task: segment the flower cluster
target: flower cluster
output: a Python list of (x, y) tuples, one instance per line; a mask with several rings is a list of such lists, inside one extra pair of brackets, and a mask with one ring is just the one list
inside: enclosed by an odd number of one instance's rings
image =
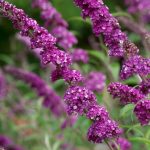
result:
[(0, 135), (0, 148), (3, 148), (9, 150), (23, 150), (23, 148), (19, 146), (14, 144), (12, 140), (8, 137), (4, 135)]
[(150, 1), (148, 0), (125, 0), (125, 2), (128, 7), (128, 11), (131, 13), (135, 13), (139, 12), (141, 14), (143, 21), (148, 22), (150, 21), (149, 19), (150, 17)]
[(143, 100), (138, 103), (137, 104), (135, 107), (134, 111), (138, 119), (142, 125), (147, 125), (149, 123), (150, 119), (150, 100)]
[(36, 7), (41, 9), (41, 16), (43, 20), (44, 20), (47, 27), (50, 26), (51, 26), (51, 34), (55, 36), (57, 39), (57, 41), (58, 45), (66, 50), (70, 48), (75, 44), (78, 42), (76, 38), (73, 34), (73, 33), (68, 30), (68, 26), (67, 22), (63, 19), (61, 15), (51, 4), (48, 0), (33, 0), (33, 7)]
[(65, 107), (61, 100), (61, 99), (45, 82), (45, 81), (40, 78), (40, 77), (33, 73), (29, 72), (27, 72), (23, 70), (17, 68), (11, 67), (6, 67), (5, 69), (7, 73), (8, 73), (16, 77), (21, 80), (25, 81), (26, 83), (30, 84), (30, 86), (36, 90), (39, 96), (45, 97), (44, 98), (43, 102), (43, 106), (44, 106), (52, 111), (54, 115), (59, 116), (60, 116), (65, 113)]
[(93, 123), (91, 127), (89, 128), (87, 136), (88, 136), (88, 140), (91, 141), (93, 141), (95, 143), (101, 143), (104, 139), (111, 138), (122, 133), (122, 132), (119, 128), (118, 130), (118, 125), (116, 124), (117, 123), (111, 120), (108, 120), (104, 122), (102, 121), (98, 121)]
[(71, 54), (73, 62), (77, 62), (88, 63), (89, 59), (89, 57), (87, 51), (84, 50), (80, 48), (75, 48), (77, 49), (73, 49), (72, 56)]
[(104, 74), (100, 72), (91, 72), (87, 77), (85, 82), (85, 86), (89, 89), (96, 92), (101, 92), (104, 88), (105, 84), (105, 80), (106, 78)]
[(30, 37), (31, 44), (31, 48), (35, 49), (36, 48), (41, 48), (42, 50), (41, 54), (44, 58), (42, 59), (44, 64), (50, 62), (51, 62), (57, 65), (63, 66), (65, 65), (69, 65), (71, 60), (70, 56), (68, 55), (64, 52), (55, 47), (56, 42), (56, 38), (55, 38), (44, 28), (39, 26), (37, 22), (26, 15), (22, 9), (18, 9), (14, 6), (5, 1), (1, 1), (0, 4), (0, 14), (1, 12), (4, 16), (9, 18), (13, 23), (15, 28), (16, 28), (20, 30), (22, 35), (25, 36)]
[(136, 56), (131, 57), (125, 61), (122, 67), (121, 73), (120, 74), (120, 78), (123, 79), (123, 80), (128, 78), (135, 74), (139, 74), (141, 76), (145, 76), (149, 74), (150, 74), (150, 59), (146, 58), (143, 58), (143, 57), (139, 55), (134, 55)]
[(73, 46), (73, 45), (77, 43), (77, 39), (76, 38), (71, 31), (70, 33), (67, 28), (60, 26), (53, 28), (51, 32), (53, 36), (54, 35), (57, 39), (57, 41), (58, 45), (66, 50), (67, 50)]
[[(30, 37), (31, 45), (32, 48), (42, 48), (41, 55), (44, 64), (51, 62), (56, 65), (56, 69), (66, 70), (70, 68), (71, 60), (68, 54), (63, 51), (59, 50), (55, 45), (57, 40), (50, 34), (48, 32), (45, 28), (39, 26), (36, 21), (30, 18), (25, 14), (23, 10), (19, 9), (5, 1), (0, 1), (0, 13), (9, 18), (13, 22), (15, 27), (20, 30), (22, 35), (25, 36)], [(97, 105), (97, 100), (94, 94), (88, 89), (84, 87), (76, 85), (71, 85), (70, 80), (74, 82), (78, 79), (73, 76), (79, 76), (79, 73), (76, 71), (71, 71), (72, 75), (67, 77), (65, 80), (70, 84), (69, 88), (66, 92), (64, 98), (67, 105), (67, 109), (69, 114), (76, 113), (80, 115), (86, 115), (90, 106)], [(89, 130), (88, 135), (90, 141), (97, 142), (101, 142), (108, 138), (112, 138), (118, 136), (121, 132), (116, 122), (112, 120), (109, 117), (102, 121), (95, 120)], [(47, 93), (47, 88), (43, 88), (43, 81), (41, 82), (38, 77), (32, 74), (29, 74), (25, 72), (15, 70), (10, 68), (10, 73), (13, 74), (13, 71), (16, 76), (20, 75), (19, 77), (31, 84), (32, 87), (36, 88), (40, 95), (44, 96), (46, 94), (45, 100), (44, 104), (49, 107), (48, 98), (53, 98), (54, 101), (54, 96), (52, 95), (51, 90)], [(112, 45), (112, 49), (120, 52), (122, 49), (122, 38), (125, 38), (124, 34), (120, 32), (118, 24), (115, 18), (111, 21), (112, 18), (108, 18), (107, 23), (111, 23), (116, 22), (116, 24), (110, 24), (110, 30), (115, 32), (109, 32), (105, 38), (106, 42), (109, 46)], [(59, 106), (60, 102), (55, 99), (55, 105), (50, 104), (53, 108)], [(100, 111), (103, 114), (108, 113), (95, 108), (99, 113), (100, 117)], [(111, 26), (116, 25), (116, 27), (112, 29)], [(117, 46), (114, 46), (114, 42), (118, 44)], [(61, 74), (54, 73), (59, 76)], [(110, 41), (111, 37), (114, 39)], [(96, 136), (96, 139), (92, 138)], [(106, 6), (103, 10), (105, 11)], [(106, 13), (108, 12), (106, 8)], [(95, 17), (99, 19), (101, 18)], [(119, 37), (119, 42), (118, 40)], [(118, 49), (119, 46), (119, 51)], [(62, 108), (61, 111), (62, 113)]]
[(57, 12), (57, 11), (51, 4), (48, 0), (33, 0), (32, 4), (34, 8), (35, 7), (40, 8), (42, 10), (41, 15), (42, 19), (46, 21), (46, 25), (51, 26), (51, 25), (54, 26), (59, 26), (57, 25), (61, 26), (68, 27), (68, 23), (62, 18), (61, 14)]
[(108, 119), (109, 117), (107, 110), (103, 107), (98, 105), (94, 105), (90, 106), (86, 114), (87, 118), (88, 118), (95, 121), (104, 121)]
[(98, 0), (91, 1), (87, 0), (74, 0), (75, 4), (81, 8), (82, 10), (82, 14), (83, 18), (90, 17), (91, 20), (93, 24), (93, 30), (96, 35), (102, 34), (104, 38), (104, 41), (106, 45), (109, 49), (109, 55), (112, 56), (123, 57), (124, 55), (124, 51), (123, 44), (124, 42), (127, 38), (125, 34), (120, 30), (120, 27), (118, 21), (110, 13), (108, 7), (104, 5), (103, 1), (101, 0), (100, 1)]
[(91, 104), (95, 104), (97, 100), (96, 99), (95, 95), (92, 92), (85, 88), (80, 86), (73, 86), (71, 87), (67, 90), (65, 94), (64, 99), (67, 105), (67, 110), (69, 114), (78, 114), (83, 115), (87, 110), (90, 105), (91, 107)]
[(7, 86), (6, 81), (3, 74), (2, 73), (1, 71), (0, 73), (0, 100), (1, 100), (6, 96), (7, 92)]
[(110, 83), (108, 87), (108, 91), (113, 97), (114, 98), (119, 98), (121, 102), (121, 103), (126, 104), (131, 103), (135, 103), (135, 104), (139, 101), (145, 97), (140, 91), (132, 87), (130, 87), (127, 85), (122, 84), (118, 82), (112, 82), (114, 83)]

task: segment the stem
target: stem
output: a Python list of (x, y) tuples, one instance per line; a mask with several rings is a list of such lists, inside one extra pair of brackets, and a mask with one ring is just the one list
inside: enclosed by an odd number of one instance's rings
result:
[(107, 140), (104, 140), (106, 144), (109, 148), (110, 150), (114, 150), (110, 144)]

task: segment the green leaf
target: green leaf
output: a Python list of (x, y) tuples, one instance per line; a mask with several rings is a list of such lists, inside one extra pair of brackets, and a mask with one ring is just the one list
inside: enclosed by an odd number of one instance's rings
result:
[(8, 54), (8, 56), (6, 55), (1, 54), (0, 58), (1, 56), (0, 60), (7, 64), (12, 65), (14, 64), (13, 58), (12, 60)]
[(88, 50), (89, 55), (90, 55), (99, 59), (102, 61), (105, 61), (105, 63), (107, 59), (108, 61), (108, 59), (105, 54), (99, 51), (94, 50), (90, 50), (89, 52)]
[(132, 110), (133, 112), (134, 106), (135, 108), (134, 104), (129, 104), (125, 106), (121, 109), (120, 116), (122, 118), (123, 118), (129, 115), (129, 113), (130, 115)]
[(139, 137), (132, 137), (134, 138), (129, 138), (129, 140), (135, 142), (139, 142), (143, 143), (148, 144), (150, 145), (150, 140), (145, 138)]

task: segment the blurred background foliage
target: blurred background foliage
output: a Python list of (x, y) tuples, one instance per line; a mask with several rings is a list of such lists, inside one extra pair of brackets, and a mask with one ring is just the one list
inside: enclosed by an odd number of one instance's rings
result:
[[(27, 149), (25, 150), (56, 150), (60, 149), (60, 145), (65, 143), (70, 144), (70, 150), (74, 147), (80, 150), (88, 150), (96, 149), (97, 146), (87, 142), (85, 135), (90, 124), (84, 117), (80, 117), (74, 127), (61, 130), (60, 127), (63, 118), (58, 119), (53, 116), (50, 111), (43, 108), (41, 104), (41, 100), (31, 88), (23, 82), (15, 79), (9, 75), (6, 76), (11, 89), (5, 101), (0, 101), (0, 134), (5, 134), (12, 138), (16, 143), (21, 145)], [(60, 80), (53, 84), (48, 80), (50, 79), (49, 72), (49, 67), (45, 68), (41, 68), (40, 62), (36, 56), (28, 51), (26, 46), (18, 40), (16, 39), (15, 35), (18, 31), (14, 30), (11, 22), (0, 16), (0, 66), (3, 67), (7, 65), (13, 65), (35, 73), (40, 76), (63, 97), (63, 93), (66, 86), (62, 80)], [(101, 51), (92, 50), (92, 47), (88, 43), (88, 39), (92, 34), (91, 26), (88, 21), (83, 21), (80, 16), (80, 10), (73, 4), (73, 0), (52, 0), (52, 3), (56, 8), (69, 23), (69, 28), (78, 38), (79, 42), (77, 46), (88, 50), (90, 55), (90, 63), (87, 65), (81, 65), (80, 69), (85, 71), (85, 73), (95, 70), (98, 70), (106, 73), (106, 71), (103, 63), (108, 60), (107, 56)], [(97, 94), (97, 97), (100, 103), (105, 103), (114, 119), (118, 120), (125, 131), (125, 135), (133, 144), (133, 150), (150, 150), (150, 131), (149, 127), (141, 127), (137, 122), (133, 113), (133, 105), (128, 105), (124, 107), (120, 106), (114, 110), (113, 105), (120, 105), (113, 102), (106, 90), (101, 94)], [(19, 8), (24, 9), (27, 14), (38, 21), (43, 26), (43, 22), (40, 18), (40, 11), (31, 7), (31, 0), (6, 0), (14, 4)], [(126, 12), (126, 9), (122, 1), (118, 0), (104, 0), (112, 13), (116, 13), (119, 8), (121, 11)], [(122, 28), (128, 34), (129, 38), (139, 46), (143, 54), (145, 54), (138, 35), (129, 31), (124, 25)], [(110, 67), (113, 71), (113, 76), (117, 79), (120, 68), (120, 61), (114, 59), (110, 61)], [(25, 113), (16, 113), (12, 115), (12, 107), (22, 101), (24, 101), (25, 105)], [(131, 85), (134, 85), (138, 82), (136, 78), (132, 78), (125, 82)], [(102, 144), (98, 146), (99, 150), (107, 150), (106, 146)]]

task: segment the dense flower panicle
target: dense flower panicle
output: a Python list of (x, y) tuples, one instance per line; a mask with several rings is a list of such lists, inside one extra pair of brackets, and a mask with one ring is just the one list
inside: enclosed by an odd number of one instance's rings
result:
[(125, 61), (122, 67), (120, 75), (120, 78), (123, 80), (128, 78), (135, 74), (139, 74), (141, 76), (145, 76), (149, 74), (150, 74), (150, 59), (146, 58), (141, 57), (143, 56), (136, 55), (135, 56), (128, 58), (130, 59), (125, 60)]
[(75, 70), (67, 69), (67, 68), (63, 70), (62, 73), (63, 79), (67, 82), (71, 84), (76, 84), (83, 81), (84, 79), (84, 78), (79, 71)]
[(46, 25), (49, 26), (50, 24), (50, 26), (54, 25), (52, 26), (57, 26), (59, 25), (64, 27), (68, 27), (68, 23), (62, 18), (61, 14), (57, 12), (57, 11), (51, 4), (48, 0), (33, 0), (32, 4), (34, 8), (35, 7), (40, 8), (42, 12), (41, 14), (42, 20), (43, 18), (46, 22)]
[(19, 69), (12, 67), (8, 67), (4, 69), (6, 70), (6, 72), (16, 77), (21, 80), (22, 80), (31, 85), (31, 87), (35, 89), (37, 92), (39, 96), (43, 96), (44, 97), (43, 104), (45, 107), (50, 109), (54, 114), (54, 115), (59, 116), (61, 116), (64, 112), (65, 114), (65, 109), (64, 105), (61, 100), (61, 99), (45, 82), (45, 81), (40, 78), (40, 77), (33, 73), (24, 71), (24, 70)]
[(139, 101), (145, 97), (140, 91), (132, 87), (130, 87), (127, 85), (122, 84), (118, 82), (113, 82), (115, 83), (110, 83), (108, 87), (108, 91), (113, 97), (114, 98), (119, 98), (122, 104), (135, 103), (135, 104)]
[(68, 54), (63, 51), (59, 50), (55, 47), (53, 50), (49, 50), (41, 51), (42, 61), (43, 64), (45, 65), (51, 62), (55, 65), (58, 66), (62, 67), (66, 67), (70, 65), (72, 62), (71, 57), (68, 55), (70, 54)]
[(150, 93), (150, 78), (147, 79), (142, 81), (138, 87), (139, 92), (140, 91), (145, 95), (146, 95)]
[(97, 105), (91, 105), (88, 110), (86, 114), (87, 118), (92, 119), (90, 120), (99, 121), (97, 120), (101, 121), (104, 121), (109, 119), (109, 115), (105, 107)]
[[(130, 142), (126, 139), (121, 137), (120, 137), (116, 140), (116, 144), (119, 146), (120, 150), (131, 150), (131, 146), (132, 146)], [(112, 147), (116, 150), (117, 150), (117, 146), (113, 143), (112, 142)]]
[(105, 84), (105, 80), (106, 78), (104, 74), (100, 72), (91, 72), (87, 77), (85, 82), (85, 86), (89, 89), (94, 92), (102, 92), (103, 88), (104, 90)]
[(89, 90), (84, 87), (78, 86), (71, 86), (66, 92), (64, 98), (65, 103), (67, 104), (67, 108), (68, 114), (76, 114), (83, 115), (84, 113), (88, 108), (90, 106), (93, 104), (96, 104), (97, 100), (94, 94)]
[(109, 119), (105, 121), (98, 121), (94, 122), (88, 130), (87, 136), (89, 141), (91, 141), (95, 143), (100, 143), (109, 138), (111, 138), (118, 137), (122, 132), (123, 131), (119, 129), (117, 123), (114, 121)]
[(77, 62), (88, 63), (89, 59), (89, 57), (87, 51), (79, 48), (75, 48), (77, 49), (73, 49), (72, 56), (72, 58), (73, 62)]
[(67, 50), (73, 46), (75, 44), (77, 44), (77, 40), (75, 36), (74, 36), (72, 32), (69, 32), (67, 28), (60, 26), (56, 26), (58, 27), (53, 28), (51, 32), (53, 36), (54, 36), (58, 39), (57, 40), (58, 45), (66, 50)]
[(81, 8), (82, 10), (82, 15), (84, 18), (88, 17), (92, 20), (93, 26), (93, 30), (96, 35), (103, 34), (104, 38), (104, 41), (106, 45), (110, 49), (109, 54), (111, 56), (123, 57), (124, 54), (123, 43), (127, 38), (125, 34), (120, 30), (120, 27), (118, 21), (111, 15), (107, 6), (105, 6), (102, 0), (74, 0), (75, 4)]
[(142, 126), (143, 125), (147, 125), (150, 121), (150, 100), (143, 100), (138, 103), (137, 104), (135, 107), (134, 111), (138, 119)]
[[(30, 18), (25, 14), (23, 10), (19, 9), (5, 1), (0, 1), (0, 12), (4, 16), (8, 17), (12, 21), (14, 25), (17, 29), (21, 30), (21, 35), (25, 36), (30, 37), (31, 45), (32, 48), (38, 48), (42, 49), (41, 54), (42, 59), (44, 64), (51, 62), (56, 65), (56, 68), (70, 68), (71, 60), (70, 56), (64, 52), (55, 47), (56, 42), (56, 38), (49, 34), (47, 30), (42, 27), (40, 27), (36, 21)], [(117, 20), (110, 15), (107, 8), (103, 5), (99, 5), (101, 1), (94, 0), (94, 3), (85, 0), (85, 4), (83, 5), (89, 4), (91, 5), (91, 9), (97, 9), (98, 13), (93, 11), (90, 17), (93, 19), (94, 29), (98, 35), (101, 31), (103, 33), (105, 42), (112, 51), (115, 51), (112, 56), (123, 56), (123, 51), (122, 47), (124, 38), (126, 38), (124, 34), (120, 31), (119, 26)], [(91, 105), (98, 104), (95, 95), (88, 89), (84, 87), (78, 86), (71, 86), (66, 92), (64, 97), (67, 107), (68, 114), (78, 114), (82, 115), (86, 113), (88, 109)], [(52, 107), (52, 112), (56, 103), (62, 108), (60, 113), (55, 115), (59, 115), (63, 113), (62, 110), (64, 110), (62, 105), (60, 105), (61, 102), (54, 98), (53, 94), (51, 94), (51, 88), (48, 92), (48, 88), (43, 85), (43, 81), (37, 76), (33, 74), (27, 73), (21, 70), (22, 71), (12, 68), (5, 68), (6, 72), (13, 74), (17, 77), (31, 84), (31, 86), (37, 90), (37, 92), (45, 98), (44, 105)], [(120, 130), (115, 122), (111, 120), (108, 120), (103, 123), (99, 122), (93, 124), (89, 131), (89, 140), (92, 141), (93, 136), (100, 139), (95, 142), (100, 141), (100, 142), (104, 139), (113, 137), (119, 134)], [(69, 78), (69, 80), (76, 80), (76, 77), (72, 77), (72, 75), (79, 76), (79, 75), (76, 71), (72, 71), (72, 74)], [(50, 99), (51, 104), (49, 105), (47, 98), (51, 98)], [(99, 24), (101, 21), (103, 25)], [(95, 135), (91, 135), (92, 132)], [(86, 15), (86, 11), (84, 15)], [(98, 9), (97, 8), (102, 8)]]
[(4, 76), (0, 70), (0, 100), (2, 100), (7, 94), (7, 84)]
[(3, 135), (0, 135), (0, 147), (6, 148), (7, 146), (12, 144), (12, 140), (8, 137)]
[(42, 58), (44, 64), (46, 64), (50, 62), (55, 63), (53, 64), (62, 66), (70, 64), (71, 60), (70, 56), (64, 52), (59, 50), (55, 47), (56, 42), (56, 38), (55, 38), (44, 28), (39, 26), (37, 22), (26, 15), (23, 10), (19, 9), (12, 5), (7, 2), (3, 1), (4, 2), (0, 2), (0, 6), (1, 10), (0, 11), (3, 15), (7, 17), (13, 22), (15, 27), (20, 30), (21, 30), (21, 34), (24, 36), (30, 37), (31, 44), (31, 48), (35, 49), (36, 48), (40, 48), (42, 49), (41, 56), (45, 58)]

